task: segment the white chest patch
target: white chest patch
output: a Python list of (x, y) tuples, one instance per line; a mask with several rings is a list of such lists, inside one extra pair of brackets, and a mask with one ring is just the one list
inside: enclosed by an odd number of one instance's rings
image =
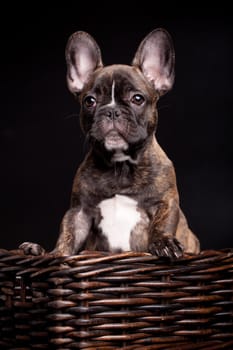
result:
[(120, 195), (116, 195), (112, 198), (108, 199), (102, 201), (98, 206), (101, 211), (102, 218), (99, 225), (104, 235), (107, 237), (111, 250), (118, 249), (125, 251), (130, 251), (130, 236), (131, 232), (137, 223), (140, 221), (141, 217), (140, 213), (137, 210), (137, 201), (134, 200), (126, 196)]

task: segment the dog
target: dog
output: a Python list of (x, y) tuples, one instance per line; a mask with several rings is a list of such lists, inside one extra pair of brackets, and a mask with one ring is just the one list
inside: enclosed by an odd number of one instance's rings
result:
[[(88, 153), (78, 169), (74, 179), (71, 198), (71, 207), (65, 214), (61, 224), (60, 234), (52, 254), (73, 255), (83, 250), (91, 250), (108, 251), (114, 253), (126, 251), (147, 252), (160, 257), (175, 259), (182, 257), (184, 253), (198, 254), (201, 246), (196, 235), (190, 230), (185, 216), (180, 207), (174, 165), (157, 142), (155, 135), (158, 121), (157, 103), (160, 97), (172, 88), (174, 81), (174, 72), (175, 56), (173, 42), (169, 33), (164, 28), (157, 28), (149, 33), (141, 42), (132, 61), (132, 65), (115, 64), (106, 66), (102, 63), (101, 50), (93, 37), (85, 31), (73, 32), (68, 41), (65, 54), (67, 66), (67, 83), (70, 91), (80, 103), (80, 122), (82, 130), (88, 139), (90, 147)], [(26, 254), (41, 254), (45, 251), (39, 244), (25, 242), (20, 246)]]

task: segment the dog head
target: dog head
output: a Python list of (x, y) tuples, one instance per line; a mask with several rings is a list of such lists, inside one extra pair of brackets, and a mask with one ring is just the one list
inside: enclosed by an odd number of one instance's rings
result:
[(111, 160), (120, 162), (127, 160), (134, 162), (136, 151), (140, 150), (156, 129), (158, 119), (156, 105), (158, 98), (172, 88), (174, 77), (174, 50), (171, 38), (167, 31), (159, 28), (154, 30), (148, 34), (138, 47), (131, 66), (118, 64), (103, 66), (100, 49), (96, 42), (88, 33), (81, 31), (76, 32), (69, 38), (66, 49), (67, 75), (68, 89), (79, 98), (81, 107), (80, 114), (81, 125), (84, 132), (89, 138), (95, 149), (99, 149), (103, 155), (111, 154)]

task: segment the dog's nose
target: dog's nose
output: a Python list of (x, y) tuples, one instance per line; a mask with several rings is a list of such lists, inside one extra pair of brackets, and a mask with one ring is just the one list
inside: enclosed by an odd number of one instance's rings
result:
[(107, 110), (106, 113), (106, 117), (111, 120), (116, 119), (120, 116), (120, 110), (118, 109), (110, 109), (112, 110)]

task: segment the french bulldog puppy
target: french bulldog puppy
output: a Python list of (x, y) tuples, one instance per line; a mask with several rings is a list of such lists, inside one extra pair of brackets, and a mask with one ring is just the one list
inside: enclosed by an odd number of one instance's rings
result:
[[(103, 65), (99, 46), (91, 35), (82, 31), (75, 32), (69, 39), (66, 47), (67, 79), (68, 88), (80, 102), (80, 120), (82, 129), (89, 141), (90, 148), (84, 160), (78, 169), (74, 180), (71, 199), (71, 207), (66, 213), (61, 224), (61, 230), (53, 253), (64, 255), (72, 255), (84, 250), (97, 250), (115, 252), (129, 251), (146, 252), (159, 256), (174, 259), (182, 257), (183, 253), (199, 253), (200, 249), (199, 241), (189, 228), (185, 217), (180, 207), (174, 166), (156, 140), (155, 134), (158, 121), (157, 104), (159, 98), (172, 88), (174, 80), (174, 67), (175, 57), (172, 39), (166, 30), (159, 28), (149, 33), (139, 45), (131, 65), (114, 64), (107, 66)], [(28, 254), (41, 254), (44, 250), (37, 244), (26, 242), (20, 246)]]

